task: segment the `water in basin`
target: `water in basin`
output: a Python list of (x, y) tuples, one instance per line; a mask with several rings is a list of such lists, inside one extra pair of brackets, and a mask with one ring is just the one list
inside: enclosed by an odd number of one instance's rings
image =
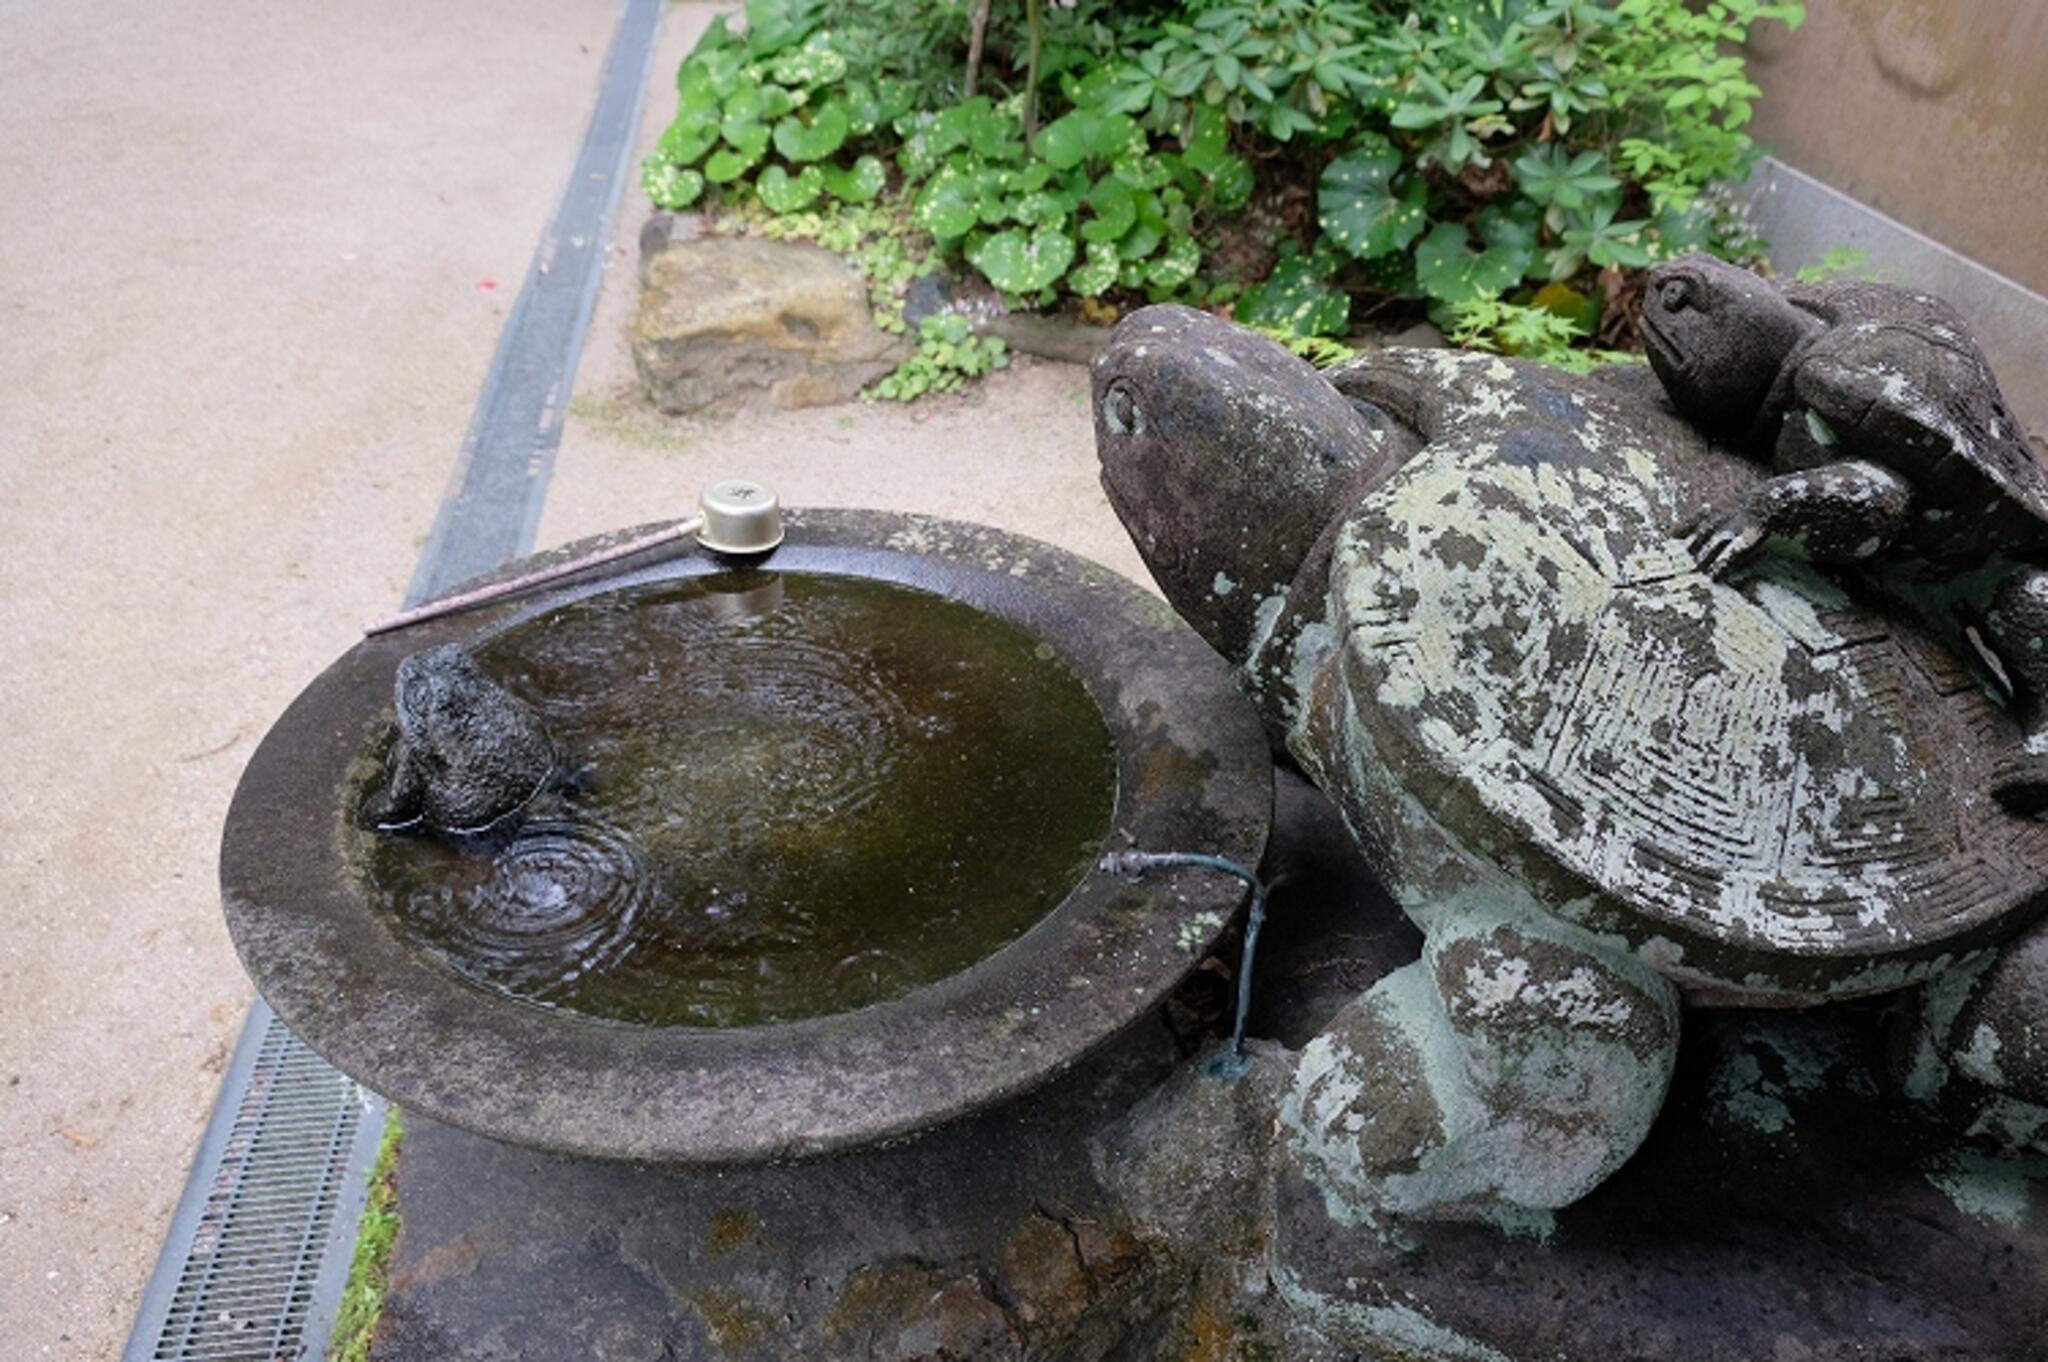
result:
[(932, 593), (862, 578), (747, 571), (597, 595), (527, 621), (475, 650), (485, 670), (540, 711), (576, 775), (510, 831), (462, 842), (358, 831), (360, 862), (395, 930), (480, 985), (540, 1004), (641, 1025), (739, 1026), (833, 1013), (888, 999), (953, 973), (1009, 944), (1056, 906), (1089, 869), (1109, 831), (1116, 784), (1112, 743), (1092, 699), (1050, 648), (1008, 621)]

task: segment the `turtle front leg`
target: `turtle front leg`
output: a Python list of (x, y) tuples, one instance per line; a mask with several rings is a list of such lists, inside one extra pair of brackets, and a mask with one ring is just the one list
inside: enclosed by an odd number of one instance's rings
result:
[(1687, 548), (1701, 572), (1718, 577), (1764, 552), (1781, 552), (1822, 564), (1852, 563), (1871, 557), (1893, 541), (1906, 525), (1912, 498), (1910, 486), (1890, 470), (1869, 462), (1850, 460), (1771, 477), (1755, 485), (1732, 510), (1703, 517), (1690, 537)]
[(2000, 661), (2013, 688), (2014, 709), (2025, 732), (2027, 751), (2034, 757), (2048, 756), (2048, 571), (2030, 566), (2013, 572), (1999, 585), (1984, 621), (1989, 645)]
[(2014, 1142), (2048, 1139), (2048, 919), (2043, 919), (1984, 961), (1967, 964), (1931, 982), (1922, 991), (1919, 1038), (1920, 1058), (1914, 1062), (1908, 1090), (1931, 1097), (1951, 1075), (1962, 1077), (1978, 1098), (1978, 1125), (1985, 1133)]
[(1646, 1136), (1665, 1097), (1676, 1057), (1680, 1004), (1674, 987), (1639, 961), (1558, 919), (1460, 907), (1433, 924), (1423, 958), (1389, 975), (1343, 1009), (1302, 1054), (1280, 1114), (1290, 1162), (1326, 1193), (1367, 1221), (1381, 1215), (1510, 1223), (1528, 1212), (1560, 1208), (1585, 1195), (1626, 1161)]
[(390, 756), (383, 786), (365, 797), (359, 817), (366, 827), (389, 831), (408, 827), (420, 821), (423, 813), (426, 788), (426, 778), (422, 763), (410, 743), (400, 738)]

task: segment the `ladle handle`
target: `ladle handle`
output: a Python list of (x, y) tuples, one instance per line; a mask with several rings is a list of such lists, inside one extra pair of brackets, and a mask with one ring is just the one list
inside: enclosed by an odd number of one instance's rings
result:
[(364, 636), (377, 635), (509, 597), (574, 574), (684, 538), (703, 529), (704, 517), (699, 514), (662, 530), (561, 563), (449, 597), (445, 597), (408, 609), (365, 627)]

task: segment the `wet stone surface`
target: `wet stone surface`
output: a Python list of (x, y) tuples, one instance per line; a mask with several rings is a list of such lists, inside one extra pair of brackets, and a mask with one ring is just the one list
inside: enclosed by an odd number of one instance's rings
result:
[[(399, 1167), (401, 1230), (377, 1362), (557, 1362), (558, 1358), (978, 1362), (1206, 1362), (1265, 1357), (1297, 1362), (1614, 1362), (1618, 1359), (2035, 1362), (2048, 1322), (2048, 1156), (1999, 1153), (1983, 1136), (2011, 1110), (1909, 1102), (1888, 1065), (1899, 1009), (1870, 1002), (1816, 1012), (1705, 1012), (1686, 1036), (1667, 1108), (1639, 1155), (1575, 1207), (1515, 1227), (1412, 1223), (1385, 1230), (1333, 1218), (1329, 1199), (1274, 1159), (1273, 1107), (1288, 1081), (1288, 1054), (1265, 1041), (1235, 1082), (1157, 1029), (1027, 1103), (873, 1156), (745, 1172), (685, 1174), (552, 1158), (415, 1121)], [(1365, 988), (1416, 958), (1413, 929), (1371, 879), (1331, 807), (1299, 780), (1286, 778), (1266, 873), (1280, 879), (1258, 982), (1260, 1034), (1314, 1034), (1337, 1003), (1331, 979)]]

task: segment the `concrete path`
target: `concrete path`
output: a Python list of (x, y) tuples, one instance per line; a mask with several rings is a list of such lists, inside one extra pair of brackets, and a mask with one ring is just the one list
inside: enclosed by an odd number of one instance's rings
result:
[[(614, 0), (510, 0), (269, 7), (214, 0), (112, 0), (89, 6), (0, 0), (0, 664), (0, 773), (0, 1337), (6, 1357), (110, 1359), (125, 1337), (251, 995), (220, 921), (214, 858), (222, 814), (252, 745), (300, 687), (400, 597), (447, 480), (501, 324), (581, 135), (616, 12)], [(617, 268), (601, 304), (542, 530), (543, 543), (682, 511), (706, 479), (740, 471), (774, 480), (791, 503), (888, 505), (984, 519), (1068, 545), (1137, 575), (1137, 562), (1096, 492), (1081, 371), (1021, 365), (972, 397), (909, 409), (855, 406), (729, 426), (669, 426), (633, 417), (623, 328), (631, 306), (630, 244), (647, 205), (629, 189)], [(644, 133), (651, 141), (674, 110), (670, 73), (710, 11), (672, 10)]]

